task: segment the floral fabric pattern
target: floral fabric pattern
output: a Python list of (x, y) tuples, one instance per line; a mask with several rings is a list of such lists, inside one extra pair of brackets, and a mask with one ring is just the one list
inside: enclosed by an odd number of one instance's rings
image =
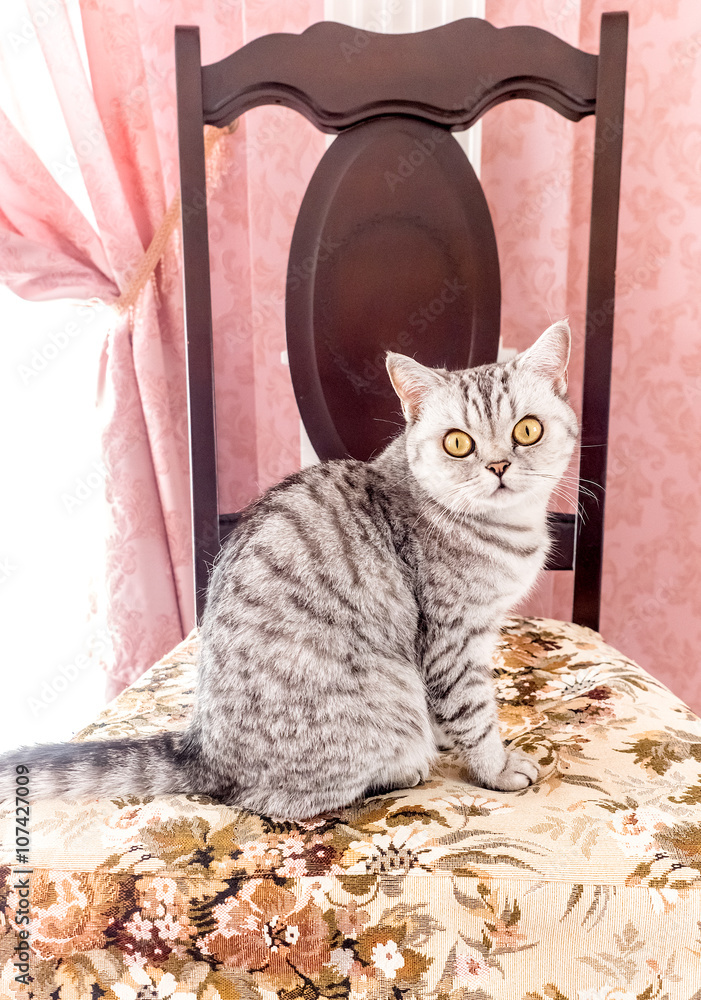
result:
[[(701, 720), (662, 685), (588, 629), (548, 619), (510, 619), (493, 664), (504, 737), (540, 761), (539, 782), (519, 792), (494, 792), (475, 787), (452, 754), (444, 754), (428, 781), (300, 824), (280, 823), (195, 795), (66, 803), (56, 799), (31, 805), (31, 991), (14, 980), (20, 898), (9, 848), (0, 855), (0, 997), (218, 1000), (316, 1000), (320, 997), (383, 1000), (417, 997), (441, 1000), (699, 1000), (701, 987)], [(197, 638), (194, 633), (110, 705), (79, 739), (97, 739), (184, 727), (193, 701)], [(4, 845), (13, 844), (13, 812), (1, 816)]]

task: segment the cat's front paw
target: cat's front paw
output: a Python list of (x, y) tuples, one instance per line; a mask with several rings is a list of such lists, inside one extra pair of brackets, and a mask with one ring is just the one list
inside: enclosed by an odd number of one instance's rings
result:
[(499, 773), (485, 782), (485, 786), (497, 790), (510, 791), (524, 788), (535, 782), (539, 774), (539, 767), (529, 756), (517, 749), (506, 749), (506, 763)]

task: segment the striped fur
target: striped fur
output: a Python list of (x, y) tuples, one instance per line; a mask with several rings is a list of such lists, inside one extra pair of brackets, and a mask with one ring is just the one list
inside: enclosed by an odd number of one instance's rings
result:
[[(497, 728), (490, 659), (505, 613), (531, 589), (547, 554), (546, 503), (572, 456), (577, 422), (565, 395), (570, 329), (563, 323), (552, 326), (529, 351), (508, 363), (458, 372), (427, 369), (400, 355), (388, 356), (388, 369), (407, 418), (406, 430), (373, 462), (333, 461), (302, 470), (275, 486), (249, 508), (214, 568), (202, 629), (196, 708), (188, 731), (143, 739), (45, 746), (17, 751), (0, 758), (0, 797), (11, 794), (15, 764), (29, 764), (32, 794), (73, 797), (178, 792), (203, 793), (251, 810), (286, 819), (300, 819), (351, 803), (369, 793), (414, 784), (426, 778), (440, 741), (457, 749), (477, 784), (496, 789), (520, 789), (536, 779), (537, 767), (523, 754), (503, 748)], [(528, 414), (538, 417), (545, 429), (541, 441), (523, 448), (511, 438), (514, 424)], [(441, 446), (447, 430), (462, 429), (476, 442), (472, 455), (452, 458)], [(501, 477), (486, 466), (506, 460), (511, 463)]]

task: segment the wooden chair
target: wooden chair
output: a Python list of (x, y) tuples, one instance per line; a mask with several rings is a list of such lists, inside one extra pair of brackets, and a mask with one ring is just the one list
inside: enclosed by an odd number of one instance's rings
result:
[[(12, 995), (18, 960), (32, 970), (34, 997), (176, 997), (308, 1000), (403, 998), (561, 1000), (587, 997), (698, 998), (701, 876), (700, 720), (660, 683), (590, 630), (569, 622), (511, 618), (502, 630), (495, 670), (503, 737), (538, 760), (542, 773), (534, 786), (505, 794), (474, 786), (456, 755), (443, 752), (428, 781), (293, 825), (190, 794), (77, 802), (39, 801), (31, 804), (31, 935), (20, 941), (26, 868), (17, 870), (15, 802), (0, 810), (1, 997)], [(534, 28), (496, 29), (473, 19), (417, 35), (376, 36), (346, 64), (337, 52), (354, 34), (342, 25), (322, 24), (302, 34), (262, 37), (216, 66), (201, 68), (196, 28), (178, 30), (178, 63), (183, 204), (200, 208), (186, 215), (184, 231), (197, 579), (200, 608), (211, 560), (232, 523), (217, 507), (211, 334), (202, 122), (223, 124), (259, 102), (286, 102), (337, 136), (311, 182), (294, 235), (288, 285), (288, 338), (293, 381), (304, 423), (319, 454), (368, 456), (385, 442), (399, 416), (383, 372), (383, 349), (395, 345), (429, 364), (468, 365), (496, 358), (499, 321), (499, 275), (494, 236), (479, 184), (450, 134), (502, 99), (528, 95), (573, 118), (598, 114), (586, 338), (582, 475), (604, 485), (626, 30), (625, 14), (603, 17), (600, 55), (587, 55)], [(200, 639), (195, 631), (111, 704), (78, 738), (91, 739), (183, 729), (194, 699)], [(575, 618), (597, 624), (603, 514), (584, 497), (589, 520), (577, 530)], [(297, 267), (308, 258), (316, 262), (308, 281)], [(424, 330), (421, 310), (440, 301)]]
[(574, 622), (598, 629), (602, 559), (614, 296), (628, 17), (625, 12), (602, 15), (599, 55), (588, 54), (535, 27), (498, 28), (473, 17), (424, 32), (398, 35), (371, 34), (362, 50), (354, 45), (355, 29), (334, 22), (317, 23), (300, 35), (274, 34), (257, 39), (216, 64), (201, 67), (198, 27), (175, 28), (189, 398), (194, 565), (198, 621), (202, 613), (210, 567), (237, 516), (218, 510), (212, 336), (203, 125), (225, 126), (254, 106), (278, 103), (297, 110), (322, 131), (337, 135), (311, 179), (298, 216), (289, 257), (286, 310), (289, 363), (298, 406), (310, 440), (321, 459), (348, 457), (367, 459), (380, 450), (402, 425), (399, 403), (385, 375), (382, 359), (387, 348), (410, 354), (425, 364), (459, 368), (496, 361), (499, 340), (500, 273), (494, 230), (479, 180), (451, 132), (467, 128), (497, 103), (521, 97), (542, 102), (572, 121), (596, 115), (586, 322), (580, 475), (589, 488), (579, 493), (579, 515), (551, 514), (555, 542), (548, 569), (574, 569)]

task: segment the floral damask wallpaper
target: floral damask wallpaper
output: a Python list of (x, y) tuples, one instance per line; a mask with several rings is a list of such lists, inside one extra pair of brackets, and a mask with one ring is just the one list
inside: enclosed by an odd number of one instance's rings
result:
[[(701, 475), (698, 460), (701, 423), (701, 8), (694, 0), (514, 0), (487, 0), (486, 18), (498, 26), (520, 23), (542, 26), (582, 49), (598, 51), (599, 16), (605, 11), (629, 8), (630, 27), (616, 306), (602, 618), (601, 629), (606, 638), (665, 682), (696, 711), (701, 713), (701, 678), (694, 655), (701, 645)], [(482, 179), (495, 221), (502, 269), (504, 342), (522, 349), (549, 320), (569, 313), (576, 340), (572, 383), (575, 392), (581, 370), (593, 121), (571, 124), (543, 106), (514, 101), (490, 111), (483, 123)], [(571, 574), (549, 574), (529, 605), (531, 612), (566, 618), (570, 615)]]

